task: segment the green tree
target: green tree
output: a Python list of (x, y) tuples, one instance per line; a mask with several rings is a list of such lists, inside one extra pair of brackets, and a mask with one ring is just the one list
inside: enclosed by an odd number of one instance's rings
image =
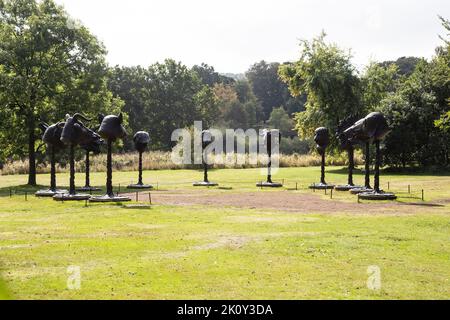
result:
[(373, 111), (378, 108), (381, 101), (388, 96), (388, 94), (396, 91), (398, 84), (396, 77), (398, 67), (394, 64), (386, 66), (373, 62), (367, 67), (361, 79), (362, 89), (362, 99), (364, 108), (363, 112)]
[(208, 64), (203, 63), (200, 65), (195, 65), (192, 67), (192, 71), (196, 73), (199, 77), (201, 79), (202, 83), (210, 87), (212, 87), (216, 84), (220, 83), (228, 85), (232, 84), (236, 81), (234, 79), (220, 74), (214, 70), (214, 67), (208, 65)]
[(282, 82), (278, 75), (279, 63), (268, 63), (264, 61), (261, 61), (251, 66), (249, 70), (246, 73), (246, 77), (248, 78), (254, 94), (261, 103), (262, 111), (261, 120), (266, 121), (269, 117), (273, 109), (282, 106), (286, 107), (286, 111), (290, 114), (301, 111), (303, 110), (304, 100), (300, 97), (292, 97), (286, 84)]
[[(153, 148), (166, 150), (172, 148), (171, 135), (174, 129), (192, 126), (195, 120), (204, 120), (204, 126), (209, 126), (218, 116), (218, 105), (214, 95), (213, 89), (203, 84), (197, 74), (182, 64), (168, 58), (162, 63), (156, 63), (147, 68), (137, 67), (115, 67), (111, 72), (109, 83), (110, 90), (124, 100), (125, 104), (124, 109), (129, 115), (129, 124), (133, 132), (144, 130), (149, 131), (152, 137), (152, 144)], [(128, 143), (128, 148), (132, 146)]]
[(272, 112), (268, 121), (269, 126), (272, 128), (280, 130), (281, 135), (284, 137), (291, 137), (296, 134), (295, 133), (294, 128), (295, 128), (295, 124), (293, 120), (289, 116), (285, 110), (281, 107), (279, 108), (275, 108)]
[(292, 95), (299, 96), (303, 94), (307, 95), (306, 111), (297, 113), (295, 118), (297, 122), (297, 128), (301, 137), (311, 137), (315, 128), (321, 126), (327, 126), (331, 132), (335, 131), (340, 120), (351, 114), (361, 113), (362, 108), (360, 100), (360, 94), (361, 84), (355, 70), (350, 61), (350, 54), (343, 51), (334, 44), (328, 44), (324, 41), (325, 33), (310, 41), (301, 41), (301, 58), (294, 63), (290, 63), (280, 66), (279, 73), (282, 80), (287, 84)]
[(105, 49), (85, 27), (74, 22), (63, 9), (51, 0), (36, 1), (32, 0), (0, 0), (0, 102), (3, 115), (8, 120), (8, 129), (2, 132), (2, 143), (11, 154), (28, 155), (29, 163), (29, 171), (28, 184), (36, 185), (36, 163), (35, 150), (38, 136), (37, 125), (40, 120), (57, 121), (67, 112), (82, 112), (89, 113), (94, 110), (101, 110), (114, 105), (120, 108), (120, 103), (114, 100), (106, 88), (106, 80)]

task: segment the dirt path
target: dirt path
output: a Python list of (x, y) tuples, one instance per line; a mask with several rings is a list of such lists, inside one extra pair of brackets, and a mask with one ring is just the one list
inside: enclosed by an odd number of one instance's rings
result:
[[(208, 205), (216, 207), (233, 207), (257, 209), (274, 209), (282, 211), (298, 212), (339, 213), (347, 212), (356, 213), (391, 213), (393, 214), (412, 213), (425, 210), (430, 211), (438, 210), (443, 206), (417, 203), (415, 204), (408, 204), (396, 202), (384, 203), (357, 203), (355, 197), (355, 202), (346, 202), (336, 199), (332, 200), (324, 199), (319, 195), (283, 191), (259, 192), (224, 193), (211, 190), (202, 190), (202, 192), (186, 191), (158, 191), (152, 192), (152, 202), (156, 204), (171, 205)], [(144, 192), (139, 195), (139, 201), (148, 201), (148, 193)], [(127, 195), (134, 200), (136, 196), (134, 192)]]

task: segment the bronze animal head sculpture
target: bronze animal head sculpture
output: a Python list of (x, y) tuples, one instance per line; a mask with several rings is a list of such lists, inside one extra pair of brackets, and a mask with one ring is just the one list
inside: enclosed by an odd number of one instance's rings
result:
[(143, 131), (139, 131), (134, 135), (133, 140), (135, 147), (138, 152), (144, 152), (150, 142), (150, 136), (148, 132)]
[(262, 182), (256, 183), (257, 187), (271, 187), (275, 188), (283, 186), (281, 183), (272, 181), (272, 143), (277, 140), (273, 140), (278, 138), (278, 145), (281, 140), (281, 132), (277, 129), (263, 129), (260, 134), (263, 138), (264, 145), (266, 146), (266, 151), (268, 156), (267, 171), (267, 182)]
[(64, 148), (65, 146), (61, 139), (62, 132), (65, 124), (64, 122), (59, 122), (55, 124), (51, 125), (46, 124), (48, 123), (42, 122), (39, 126), (43, 132), (42, 141), (48, 145), (46, 146), (51, 146), (57, 150)]
[(318, 151), (321, 155), (324, 154), (325, 150), (329, 143), (329, 131), (328, 129), (324, 127), (320, 127), (315, 130), (314, 140), (317, 146)]
[(203, 130), (201, 134), (202, 142), (202, 146), (204, 150), (207, 146), (213, 142), (213, 137), (210, 131), (208, 130)]
[(107, 139), (114, 141), (114, 140), (124, 138), (127, 134), (125, 129), (122, 125), (123, 121), (123, 114), (121, 112), (119, 116), (111, 115), (105, 116), (102, 114), (98, 114), (98, 119), (100, 124), (99, 133), (102, 138)]
[(336, 133), (335, 135), (338, 140), (340, 144), (340, 147), (344, 150), (348, 150), (354, 147), (355, 141), (352, 141), (349, 136), (346, 132), (346, 130), (352, 126), (358, 118), (358, 116), (354, 116), (354, 115), (346, 118), (340, 122), (337, 128)]
[(350, 141), (354, 143), (358, 143), (370, 141), (379, 141), (383, 139), (390, 130), (388, 126), (387, 122), (384, 116), (379, 112), (372, 112), (364, 118), (359, 120), (352, 126), (345, 130), (344, 132), (348, 137)]
[(85, 121), (91, 121), (79, 113), (77, 113), (72, 116), (68, 114), (66, 116), (66, 120), (61, 136), (61, 141), (66, 144), (81, 145), (86, 145), (91, 143), (94, 141), (99, 139), (98, 135), (92, 130), (85, 126), (80, 120), (81, 119)]
[(93, 130), (89, 129), (88, 130), (92, 131), (91, 136), (90, 134), (91, 140), (87, 141), (80, 145), (81, 148), (88, 152), (92, 152), (95, 154), (99, 154), (101, 150), (101, 146), (104, 144), (104, 140), (96, 133)]

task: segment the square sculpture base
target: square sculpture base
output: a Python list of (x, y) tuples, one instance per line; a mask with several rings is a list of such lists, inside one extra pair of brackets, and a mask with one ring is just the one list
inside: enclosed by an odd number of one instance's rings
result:
[(256, 184), (256, 186), (262, 188), (266, 187), (273, 188), (278, 188), (283, 186), (283, 184), (276, 182), (260, 182)]
[(66, 193), (62, 194), (57, 194), (53, 196), (53, 200), (58, 201), (79, 201), (88, 200), (92, 197), (90, 196), (92, 195), (79, 193), (73, 194)]
[(101, 188), (93, 187), (89, 186), (85, 186), (85, 187), (78, 188), (75, 190), (82, 192), (90, 192), (101, 191)]
[(357, 188), (363, 188), (362, 186), (350, 185), (346, 184), (348, 185), (339, 185), (335, 186), (335, 190), (338, 191), (347, 191)]
[(371, 188), (361, 187), (359, 188), (354, 188), (349, 190), (351, 194), (358, 194), (366, 192), (371, 192), (375, 191)]
[(132, 200), (128, 197), (122, 196), (113, 196), (105, 195), (103, 196), (91, 197), (89, 200), (89, 202), (97, 203), (116, 202), (128, 202)]
[(311, 185), (308, 187), (311, 189), (321, 190), (328, 189), (334, 189), (335, 186), (334, 185), (319, 183)]
[(371, 192), (365, 192), (358, 194), (358, 196), (360, 199), (367, 200), (396, 200), (397, 198), (397, 196), (395, 194), (391, 193), (386, 193), (382, 191), (378, 192), (373, 191)]
[(61, 194), (68, 193), (68, 190), (62, 190), (58, 189), (54, 191), (50, 189), (45, 189), (47, 190), (40, 190), (35, 193), (35, 196), (38, 197), (52, 197), (57, 194)]
[(200, 182), (195, 182), (194, 181), (193, 186), (198, 186), (209, 187), (218, 186), (218, 183), (212, 182), (207, 182), (204, 181)]
[(152, 185), (144, 184), (132, 184), (127, 186), (127, 189), (152, 189), (153, 187)]

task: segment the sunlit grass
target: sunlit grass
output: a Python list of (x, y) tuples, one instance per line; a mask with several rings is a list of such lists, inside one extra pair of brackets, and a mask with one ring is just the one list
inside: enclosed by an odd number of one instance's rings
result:
[[(0, 219), (0, 270), (12, 298), (27, 299), (85, 298), (90, 299), (128, 298), (139, 299), (193, 298), (204, 299), (308, 299), (312, 298), (353, 299), (426, 299), (430, 298), (447, 299), (450, 295), (450, 241), (449, 198), (450, 176), (429, 176), (383, 175), (382, 180), (385, 190), (387, 184), (401, 196), (400, 201), (421, 203), (416, 190), (425, 189), (425, 204), (440, 203), (439, 210), (426, 206), (406, 214), (375, 214), (338, 212), (311, 214), (299, 208), (297, 212), (278, 212), (274, 210), (203, 206), (153, 206), (149, 209), (134, 209), (108, 204), (61, 203), (48, 199), (37, 199), (29, 194), (25, 202), (24, 191), (32, 192), (32, 188), (19, 186), (26, 183), (26, 176), (1, 176)], [(218, 189), (213, 192), (271, 192), (258, 190), (254, 183), (264, 178), (258, 169), (240, 170), (211, 170), (210, 178), (231, 190)], [(191, 183), (202, 178), (202, 172), (194, 170), (146, 171), (143, 179), (165, 190), (194, 189)], [(319, 178), (319, 168), (282, 168), (274, 178), (279, 181), (284, 180), (286, 189), (300, 188), (294, 194), (312, 193), (305, 188)], [(381, 269), (382, 290), (374, 291), (367, 289), (367, 267), (375, 265)], [(81, 267), (81, 290), (67, 289), (67, 268), (72, 265)], [(346, 175), (340, 168), (330, 167), (326, 178), (331, 183), (346, 183)], [(137, 179), (137, 173), (114, 172), (114, 184), (123, 186)], [(352, 195), (334, 192), (334, 200), (320, 192), (325, 201), (357, 201)], [(102, 186), (105, 178), (104, 173), (96, 173), (92, 175), (92, 184)], [(68, 175), (58, 174), (59, 184), (67, 185)], [(38, 184), (48, 184), (49, 175), (39, 175)], [(83, 174), (77, 174), (77, 185), (83, 185)], [(357, 173), (354, 181), (362, 184), (363, 176)], [(9, 198), (9, 187), (19, 190)], [(409, 183), (414, 194), (406, 193)]]

